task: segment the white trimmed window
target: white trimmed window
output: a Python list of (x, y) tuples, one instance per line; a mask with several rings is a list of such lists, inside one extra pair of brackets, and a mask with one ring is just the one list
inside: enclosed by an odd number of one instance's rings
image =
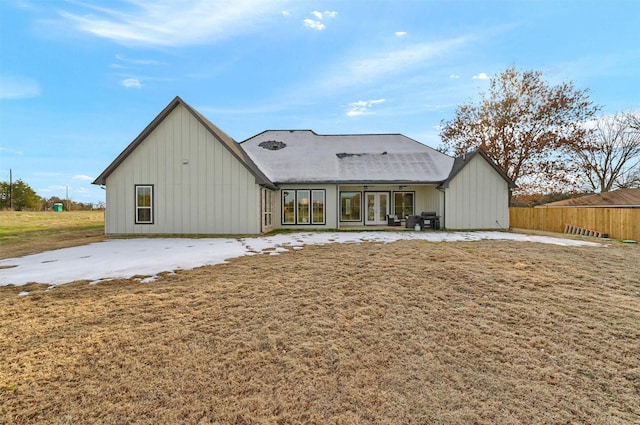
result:
[(135, 208), (135, 224), (153, 224), (153, 185), (136, 185), (135, 188), (136, 197)]

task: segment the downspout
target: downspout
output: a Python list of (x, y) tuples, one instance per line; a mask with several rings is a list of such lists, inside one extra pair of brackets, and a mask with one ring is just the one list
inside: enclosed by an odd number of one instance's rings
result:
[(341, 206), (340, 201), (339, 184), (336, 184), (336, 206), (335, 210), (336, 218), (336, 229), (339, 230), (340, 228), (340, 210)]
[(104, 184), (99, 185), (99, 188), (105, 191), (105, 207), (103, 213), (103, 218), (104, 226), (103, 231), (106, 236), (107, 232), (107, 212), (106, 185)]
[(443, 213), (442, 217), (443, 217), (441, 228), (442, 229), (446, 229), (446, 191), (440, 188), (442, 187), (438, 186), (435, 188), (442, 193), (443, 193)]
[(259, 212), (258, 210), (259, 224), (258, 228), (259, 236), (263, 234), (265, 229), (264, 218), (264, 210), (266, 194), (266, 189), (263, 185), (258, 185), (259, 189), (258, 193), (259, 199)]

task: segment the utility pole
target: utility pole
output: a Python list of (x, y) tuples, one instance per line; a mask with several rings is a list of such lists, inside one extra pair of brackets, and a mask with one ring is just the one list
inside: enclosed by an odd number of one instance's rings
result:
[(12, 181), (12, 169), (9, 169), (10, 173), (9, 192), (9, 208), (12, 212), (13, 210), (13, 206)]

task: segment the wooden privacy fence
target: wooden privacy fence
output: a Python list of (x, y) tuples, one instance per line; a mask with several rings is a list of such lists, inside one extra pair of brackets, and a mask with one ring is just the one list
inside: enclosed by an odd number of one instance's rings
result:
[(629, 239), (640, 241), (640, 208), (546, 208), (510, 208), (510, 223), (511, 227), (556, 232), (565, 232), (565, 225), (572, 225), (609, 235), (613, 239)]

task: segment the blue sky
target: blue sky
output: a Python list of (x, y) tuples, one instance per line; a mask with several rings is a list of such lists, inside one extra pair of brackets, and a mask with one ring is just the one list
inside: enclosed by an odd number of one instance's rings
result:
[(68, 196), (79, 203), (104, 201), (104, 190), (89, 184), (177, 94), (239, 142), (267, 129), (311, 129), (322, 134), (363, 133), (401, 133), (433, 147), (439, 146), (438, 124), (453, 117), (456, 106), (477, 97), (489, 87), (487, 78), (513, 65), (523, 70), (539, 70), (550, 84), (573, 81), (577, 89), (589, 88), (591, 100), (603, 107), (603, 114), (640, 109), (640, 4), (637, 0), (561, 1), (431, 1), (427, 0), (295, 1), (116, 0), (108, 1), (0, 0), (0, 180), (23, 179), (42, 197)]

